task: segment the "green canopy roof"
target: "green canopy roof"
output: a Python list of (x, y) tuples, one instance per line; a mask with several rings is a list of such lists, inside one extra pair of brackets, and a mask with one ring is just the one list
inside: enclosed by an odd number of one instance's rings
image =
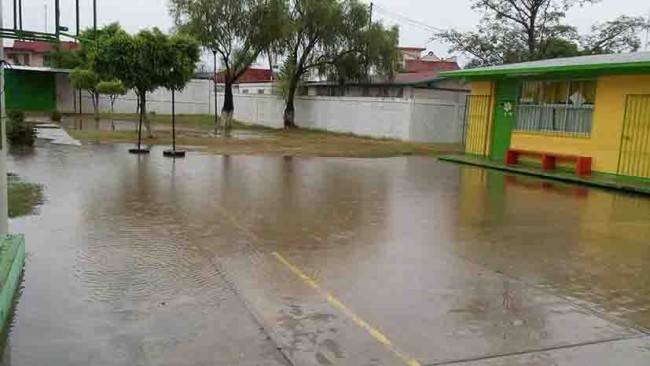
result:
[(650, 52), (637, 52), (635, 53), (594, 55), (566, 58), (560, 58), (520, 63), (454, 71), (440, 73), (440, 77), (463, 77), (470, 78), (516, 76), (528, 76), (558, 74), (628, 74), (639, 74), (650, 73)]

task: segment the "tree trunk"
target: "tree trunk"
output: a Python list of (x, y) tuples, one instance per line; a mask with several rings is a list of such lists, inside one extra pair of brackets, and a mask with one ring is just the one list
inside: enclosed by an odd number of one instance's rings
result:
[(94, 111), (95, 121), (98, 123), (100, 119), (99, 110), (99, 93), (90, 92)]
[[(140, 111), (141, 103), (140, 94), (135, 89), (134, 91), (135, 93), (137, 98), (136, 109), (136, 115), (140, 116)], [(135, 126), (135, 131), (138, 132), (138, 123), (136, 123)]]
[(295, 95), (297, 87), (297, 81), (291, 80), (288, 91), (286, 105), (284, 113), (284, 128), (291, 128), (296, 127), (295, 122), (295, 110), (294, 103)]
[(111, 126), (112, 131), (115, 131), (114, 116), (113, 118), (114, 112), (114, 106), (115, 98), (111, 98), (110, 102), (111, 104), (110, 116)]
[(232, 86), (232, 81), (226, 80), (225, 84), (224, 97), (224, 102), (222, 110), (222, 119), (225, 133), (228, 133), (232, 127), (232, 120), (234, 112), (234, 104)]
[(140, 97), (141, 99), (141, 112), (143, 116), (143, 120), (145, 127), (147, 131), (147, 138), (153, 138), (155, 137), (152, 129), (151, 123), (148, 116), (146, 106), (146, 92), (142, 92)]

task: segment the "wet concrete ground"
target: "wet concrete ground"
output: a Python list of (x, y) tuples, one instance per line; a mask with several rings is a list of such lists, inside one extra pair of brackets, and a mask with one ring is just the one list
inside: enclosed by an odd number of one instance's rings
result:
[(469, 366), (522, 365), (650, 365), (650, 276), (646, 270), (650, 264), (650, 199), (552, 183), (436, 161), (432, 158), (346, 159), (259, 157), (229, 157), (192, 153), (184, 160), (164, 160), (161, 148), (154, 148), (150, 156), (128, 156), (128, 145), (99, 145), (79, 147), (48, 145), (11, 158), (10, 170), (30, 181), (45, 183), (47, 200), (39, 215), (11, 221), (12, 231), (26, 233), (28, 254), (22, 292), (4, 358), (6, 365), (460, 365)]

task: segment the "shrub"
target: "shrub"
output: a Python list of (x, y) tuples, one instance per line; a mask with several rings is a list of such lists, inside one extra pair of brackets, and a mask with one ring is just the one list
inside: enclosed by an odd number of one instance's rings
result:
[(60, 122), (62, 119), (62, 115), (58, 110), (54, 110), (50, 112), (50, 120), (54, 122)]
[(7, 139), (10, 145), (15, 146), (33, 146), (36, 136), (36, 131), (32, 125), (24, 121), (25, 116), (22, 111), (8, 111), (7, 135)]
[(22, 122), (25, 120), (25, 115), (23, 111), (17, 110), (11, 110), (7, 112), (7, 116), (9, 121), (13, 121)]

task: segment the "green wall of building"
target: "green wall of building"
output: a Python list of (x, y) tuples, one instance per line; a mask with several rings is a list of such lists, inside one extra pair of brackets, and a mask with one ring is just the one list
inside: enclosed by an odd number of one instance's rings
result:
[(511, 141), (511, 133), (515, 123), (515, 116), (514, 109), (517, 103), (518, 89), (518, 85), (516, 80), (503, 80), (496, 83), (494, 115), (490, 149), (490, 158), (496, 160), (503, 160), (510, 145)]
[(5, 80), (6, 106), (7, 110), (40, 111), (44, 111), (48, 112), (56, 109), (56, 74), (51, 72), (28, 71), (5, 69)]

